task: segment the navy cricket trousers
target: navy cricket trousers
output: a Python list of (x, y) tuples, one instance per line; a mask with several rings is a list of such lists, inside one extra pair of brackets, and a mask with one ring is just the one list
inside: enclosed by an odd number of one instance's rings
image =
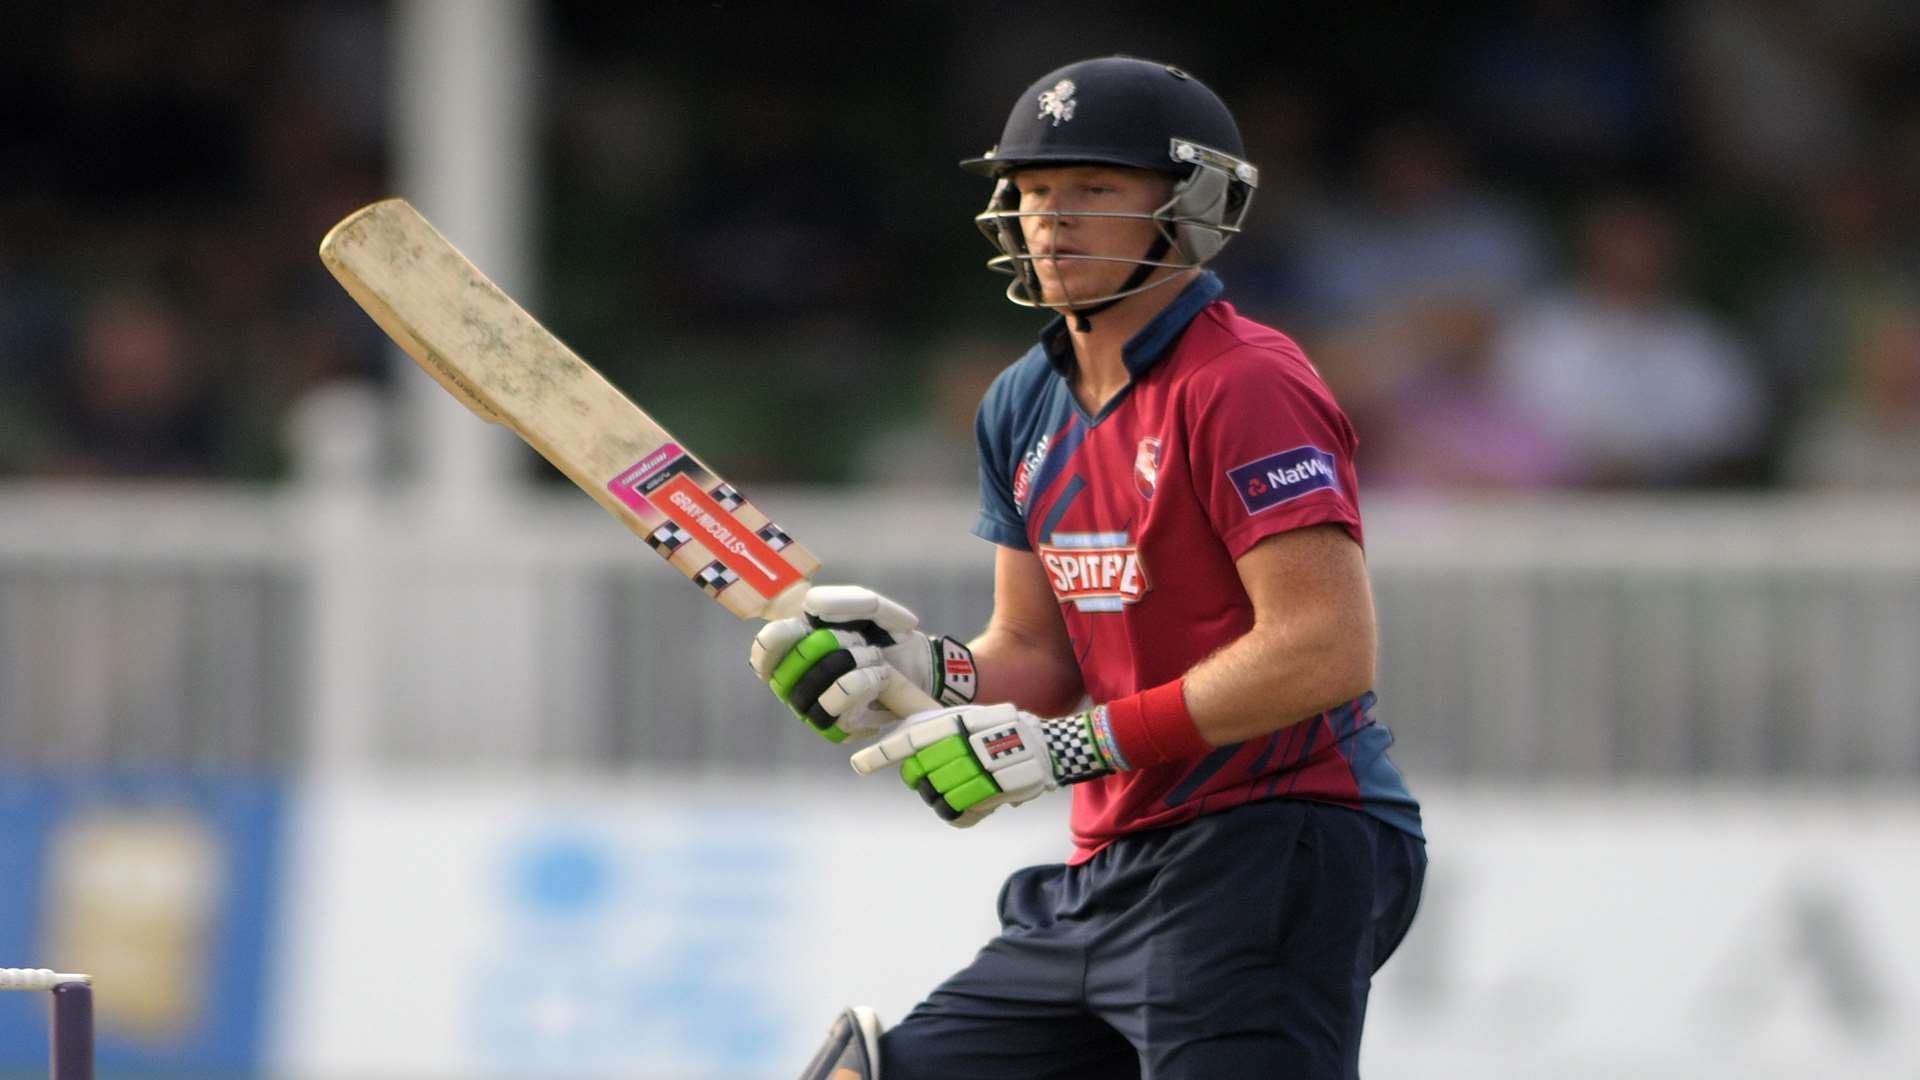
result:
[(1014, 872), (1000, 894), (1001, 934), (881, 1038), (881, 1071), (886, 1080), (1237, 1080), (1241, 1078), (1340, 1080), (1357, 1077), (1361, 1034), (1371, 977), (1404, 937), (1416, 909), (1426, 865), (1424, 842), (1358, 811), (1294, 799), (1248, 804), (1175, 826), (1123, 837), (1080, 866), (1042, 865)]

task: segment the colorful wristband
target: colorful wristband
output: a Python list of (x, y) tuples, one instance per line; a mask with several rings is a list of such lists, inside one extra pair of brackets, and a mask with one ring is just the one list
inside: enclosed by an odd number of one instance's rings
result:
[(1199, 733), (1185, 703), (1182, 679), (1109, 702), (1095, 714), (1094, 732), (1104, 751), (1121, 768), (1140, 768), (1203, 757), (1214, 749)]
[(1043, 720), (1041, 726), (1056, 783), (1063, 785), (1075, 784), (1108, 775), (1120, 768), (1099, 742), (1096, 711), (1062, 718)]

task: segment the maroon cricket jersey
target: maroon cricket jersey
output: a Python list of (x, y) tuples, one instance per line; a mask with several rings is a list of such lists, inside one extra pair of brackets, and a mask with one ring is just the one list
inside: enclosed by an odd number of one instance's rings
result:
[[(983, 503), (975, 534), (1038, 555), (1062, 609), (1086, 690), (1094, 702), (1106, 702), (1173, 681), (1252, 627), (1253, 608), (1234, 567), (1236, 559), (1268, 535), (1333, 522), (1362, 542), (1352, 427), (1301, 350), (1285, 335), (1236, 314), (1215, 275), (1204, 273), (1125, 346), (1131, 383), (1096, 416), (1087, 414), (1070, 391), (1072, 348), (1063, 320), (1055, 319), (1032, 350), (995, 380), (976, 417)], [(1263, 798), (1300, 798), (1358, 808), (1419, 837), (1419, 808), (1386, 753), (1393, 734), (1373, 717), (1371, 694), (1265, 736), (1219, 748), (1201, 758), (1124, 772), (1073, 786), (1072, 828), (1078, 863), (1125, 832), (1164, 826)]]

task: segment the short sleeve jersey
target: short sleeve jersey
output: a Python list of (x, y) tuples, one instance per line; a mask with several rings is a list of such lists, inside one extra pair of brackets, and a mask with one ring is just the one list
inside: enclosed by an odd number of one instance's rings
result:
[[(1098, 415), (1088, 415), (1071, 392), (1072, 348), (1063, 320), (1055, 319), (1032, 350), (1000, 375), (983, 400), (975, 425), (981, 458), (982, 510), (974, 531), (994, 543), (1037, 553), (1062, 610), (1085, 687), (1093, 702), (1106, 702), (1172, 681), (1252, 627), (1253, 609), (1234, 562), (1264, 537), (1329, 522), (1363, 542), (1351, 425), (1302, 351), (1286, 335), (1236, 314), (1215, 275), (1203, 273), (1124, 347), (1131, 381)], [(1418, 837), (1419, 808), (1386, 753), (1393, 736), (1374, 716), (1373, 693), (1256, 739), (1217, 748), (1205, 757), (1114, 774), (1073, 787), (1074, 861), (1083, 861), (1115, 837), (1264, 799), (1299, 798), (1356, 807)]]

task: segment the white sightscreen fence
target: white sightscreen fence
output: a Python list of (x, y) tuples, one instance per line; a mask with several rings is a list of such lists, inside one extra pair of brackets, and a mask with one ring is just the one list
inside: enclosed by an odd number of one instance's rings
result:
[(292, 761), (302, 741), (302, 568), (285, 552), (285, 532), (265, 500), (200, 491), (0, 488), (0, 766), (11, 768), (186, 766), (270, 766)]
[[(594, 768), (661, 762), (724, 771), (838, 772), (846, 766), (777, 705), (744, 665), (751, 628), (733, 619), (580, 497), (546, 492), (512, 504), (490, 525), (439, 526), (397, 496), (372, 496), (340, 526), (321, 523), (332, 504), (278, 491), (47, 491), (0, 488), (0, 762), (23, 767), (172, 766), (304, 767), (324, 745), (334, 762)], [(1574, 501), (1443, 507), (1379, 498), (1369, 503), (1369, 549), (1382, 632), (1381, 717), (1400, 733), (1395, 756), (1410, 773), (1463, 777), (1913, 776), (1920, 766), (1920, 517), (1911, 509), (1804, 502)], [(829, 563), (822, 580), (859, 580), (901, 599), (938, 632), (972, 634), (991, 612), (991, 548), (967, 535), (968, 499), (774, 490), (755, 497)], [(344, 607), (328, 590), (358, 589)]]

